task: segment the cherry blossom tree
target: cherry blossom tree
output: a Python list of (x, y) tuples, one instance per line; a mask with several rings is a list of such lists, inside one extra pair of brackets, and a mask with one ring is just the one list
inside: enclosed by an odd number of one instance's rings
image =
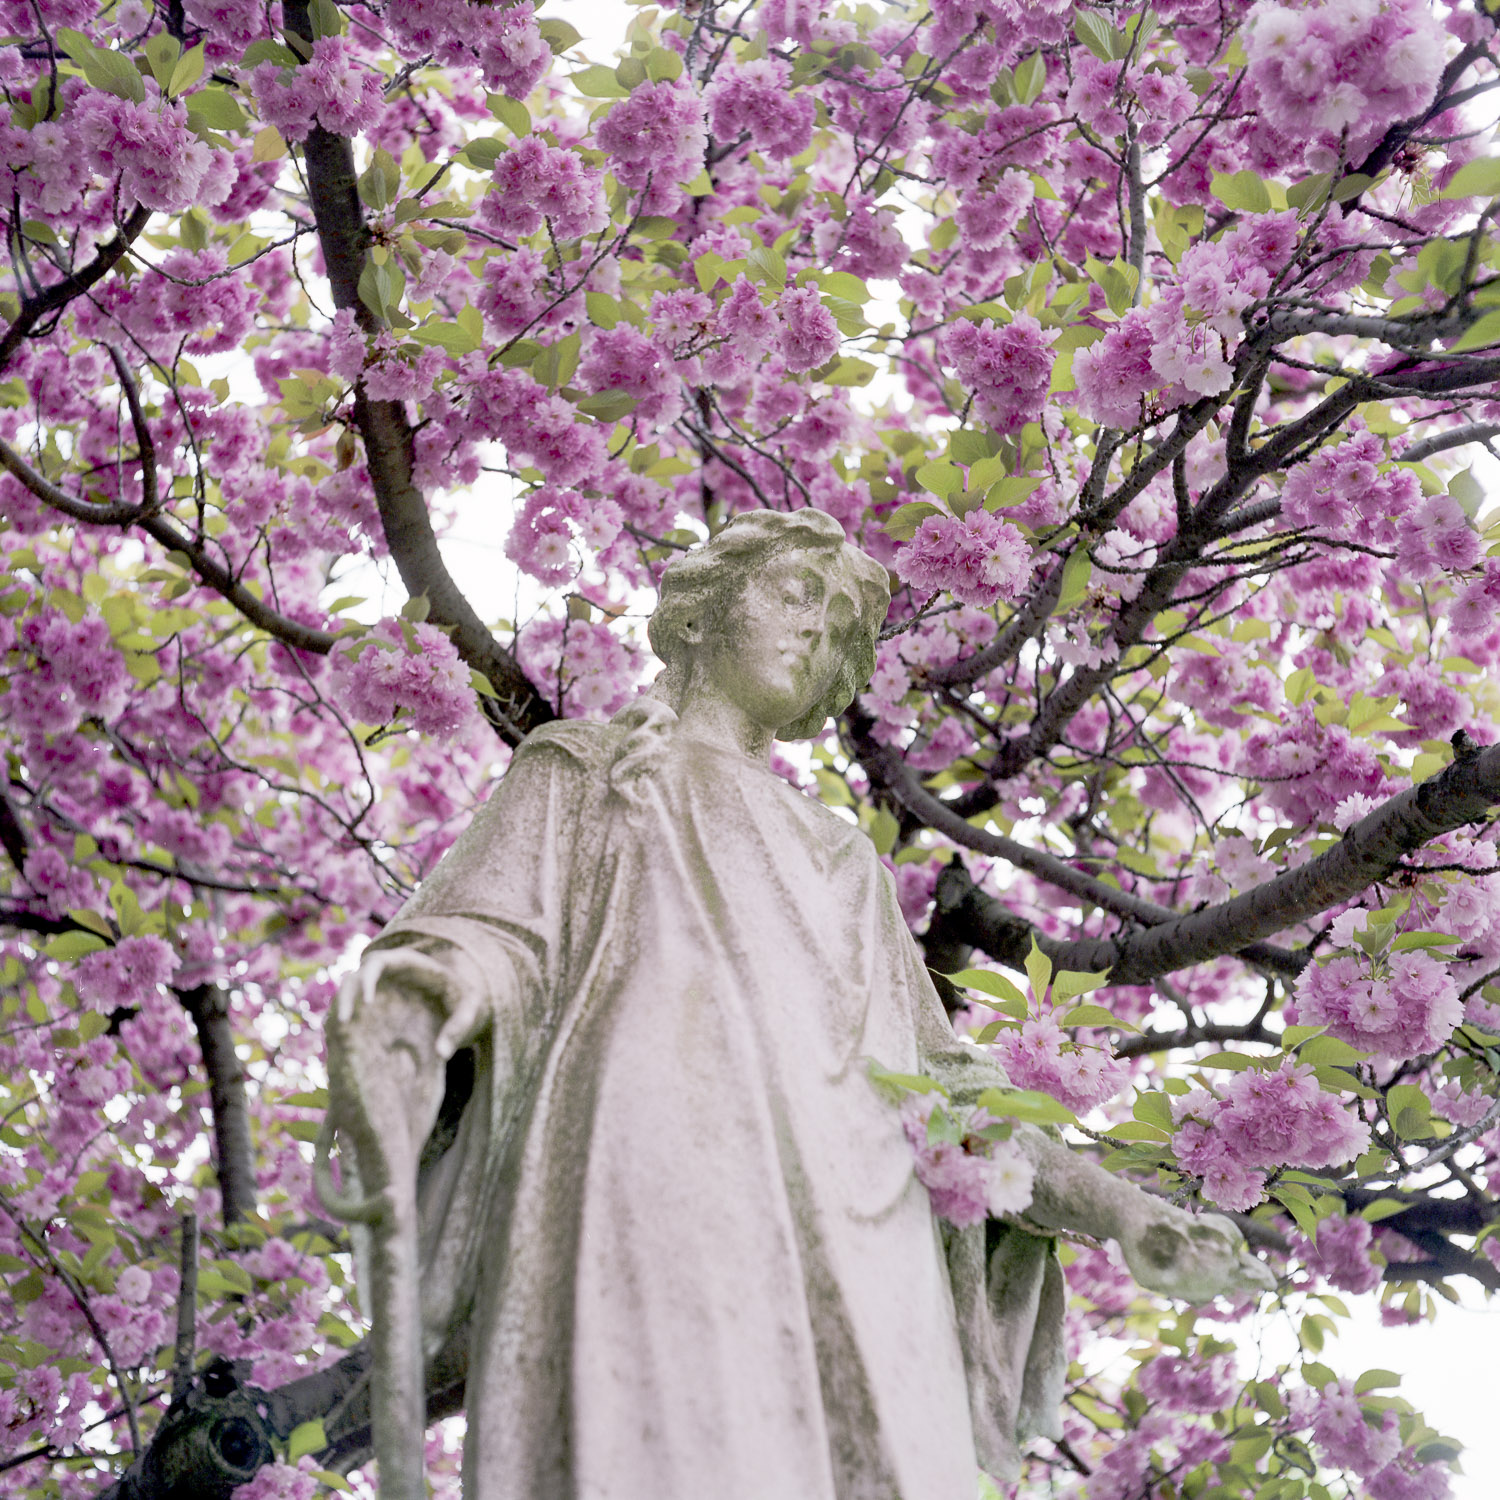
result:
[[(1098, 1245), (1066, 1244), (1072, 1347), (1065, 1441), (1040, 1444), (1019, 1492), (1116, 1500), (1150, 1494), (1439, 1500), (1457, 1449), (1377, 1373), (1322, 1362), (1345, 1293), (1379, 1292), (1386, 1320), (1422, 1319), (1459, 1285), (1500, 1286), (1500, 857), (1500, 537), (1472, 465), (1500, 434), (1500, 164), (1487, 154), (1498, 45), (1489, 8), (1464, 0), (932, 1), (926, 6), (684, 0), (633, 15), (623, 53), (609, 58), (546, 6), (473, 0), (0, 0), (5, 266), (0, 288), (0, 728), (7, 770), (0, 791), (0, 1467), (15, 1496), (297, 1496), (368, 1482), (366, 1357), (346, 1235), (318, 1207), (310, 1161), (323, 1105), (320, 1026), (340, 971), (446, 850), (525, 732), (557, 716), (610, 714), (650, 681), (641, 622), (664, 564), (738, 511), (817, 505), (890, 569), (898, 591), (873, 682), (785, 776), (861, 824), (886, 859), (958, 1026), (1002, 1059), (1016, 1088), (976, 1121), (908, 1079), (914, 1161), (938, 1212), (965, 1223), (1025, 1199), (1003, 1119), (1036, 1118), (1177, 1202), (1232, 1211), (1280, 1279), (1267, 1313), (1296, 1333), (1279, 1360), (1235, 1341), (1249, 1304), (1192, 1312), (1145, 1298)], [(508, 516), (511, 619), (456, 585), (438, 542), (462, 505)], [(462, 1368), (428, 1372), (434, 1420), (462, 1408)], [(374, 566), (399, 579), (409, 602), (387, 619), (368, 609)], [(1101, 1374), (1100, 1337), (1130, 1340), (1135, 1374)], [(433, 1473), (452, 1474), (451, 1440), (434, 1427)]]

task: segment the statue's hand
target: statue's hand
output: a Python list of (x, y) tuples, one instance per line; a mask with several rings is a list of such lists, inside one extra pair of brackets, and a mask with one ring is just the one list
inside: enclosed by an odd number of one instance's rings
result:
[(342, 985), (328, 1023), (331, 1106), (339, 1129), (351, 1134), (367, 1188), (410, 1177), (414, 1180), (416, 1160), (441, 1107), (447, 1059), (475, 1031), (483, 1001), (478, 992), (455, 984), (448, 970), (434, 959), (408, 949), (371, 953)]
[(1232, 1221), (1218, 1214), (1190, 1215), (1164, 1204), (1148, 1203), (1142, 1213), (1133, 1216), (1118, 1238), (1130, 1273), (1142, 1287), (1196, 1304), (1205, 1303), (1217, 1295), (1252, 1290), (1274, 1290), (1276, 1280), (1268, 1268), (1248, 1251), (1243, 1234)]

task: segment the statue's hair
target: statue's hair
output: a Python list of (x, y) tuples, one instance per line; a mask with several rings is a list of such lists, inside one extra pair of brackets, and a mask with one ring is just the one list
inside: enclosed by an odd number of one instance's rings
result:
[(853, 603), (853, 620), (835, 642), (841, 669), (826, 695), (798, 720), (777, 730), (777, 738), (788, 740), (816, 736), (829, 716), (842, 712), (874, 671), (878, 635), (891, 601), (886, 569), (846, 541), (843, 529), (832, 516), (811, 507), (790, 512), (759, 510), (739, 514), (708, 542), (672, 562), (662, 576), (659, 603), (648, 624), (649, 642), (666, 667), (654, 692), (675, 708), (686, 681), (691, 647), (685, 631), (695, 630), (709, 636), (721, 628), (750, 578), (786, 553), (813, 553), (834, 594), (841, 594)]

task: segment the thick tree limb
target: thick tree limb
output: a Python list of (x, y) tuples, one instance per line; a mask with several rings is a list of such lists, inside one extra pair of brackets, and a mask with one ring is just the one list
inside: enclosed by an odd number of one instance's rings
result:
[(340, 637), (336, 633), (308, 625), (277, 612), (250, 590), (226, 564), (213, 555), (205, 542), (195, 539), (174, 517), (129, 502), (95, 505), (69, 495), (28, 464), (11, 446), (0, 439), (0, 466), (12, 473), (38, 500), (74, 520), (88, 524), (139, 527), (166, 549), (184, 554), (198, 579), (234, 606), (250, 623), (293, 648), (325, 655)]
[(1110, 970), (1112, 983), (1138, 983), (1238, 950), (1326, 911), (1389, 876), (1409, 854), (1449, 832), (1485, 819), (1500, 797), (1500, 746), (1457, 760), (1435, 776), (1392, 797), (1351, 828), (1334, 848), (1238, 897), (1115, 939), (1081, 940), (1069, 945), (1069, 967), (1087, 971)]
[(138, 204), (117, 231), (116, 235), (97, 251), (93, 259), (84, 267), (23, 301), (17, 317), (0, 336), (0, 371), (4, 370), (15, 351), (42, 318), (65, 307), (69, 302), (86, 292), (110, 273), (148, 223), (151, 211)]
[[(515, 744), (530, 730), (556, 716), (527, 678), (512, 655), (500, 645), (453, 579), (442, 558), (425, 499), (413, 478), (413, 433), (401, 402), (370, 399), (361, 384), (356, 389), (352, 418), (362, 438), (385, 538), (404, 586), (413, 597), (427, 597), (431, 622), (452, 629), (452, 641), (466, 664), (487, 676), (499, 699), (481, 699), (484, 710), (508, 743)], [(336, 307), (351, 309), (365, 332), (379, 331), (379, 319), (359, 298), (359, 282), (370, 238), (358, 195), (358, 180), (350, 141), (315, 125), (304, 146), (304, 156), (315, 222)], [(292, 0), (285, 7), (287, 29), (305, 38), (312, 35), (306, 0)]]
[(256, 1176), (244, 1071), (235, 1049), (235, 1041), (228, 1014), (228, 995), (216, 985), (202, 984), (174, 991), (195, 1024), (209, 1082), (215, 1139), (215, 1162), (221, 1193), (223, 1218), (226, 1226), (256, 1213)]

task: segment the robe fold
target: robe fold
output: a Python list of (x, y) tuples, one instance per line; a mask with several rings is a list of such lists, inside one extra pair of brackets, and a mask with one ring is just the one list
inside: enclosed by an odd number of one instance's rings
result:
[(744, 756), (678, 734), (671, 710), (645, 699), (606, 724), (553, 724), (528, 737), (489, 803), (374, 947), (414, 946), (484, 992), (486, 1022), (474, 1039), (475, 1085), (452, 1145), (424, 1178), (421, 1194), (424, 1340), (429, 1359), (467, 1330), (465, 1500), (974, 1500), (978, 1462), (1000, 1477), (1015, 1474), (1021, 1438), (1056, 1428), (1063, 1370), (1060, 1272), (1048, 1241), (1010, 1226), (987, 1257), (983, 1229), (939, 1231), (894, 1107), (868, 1080), (869, 1059), (898, 1072), (928, 1071), (965, 1097), (1003, 1079), (981, 1054), (955, 1038), (868, 837)]

